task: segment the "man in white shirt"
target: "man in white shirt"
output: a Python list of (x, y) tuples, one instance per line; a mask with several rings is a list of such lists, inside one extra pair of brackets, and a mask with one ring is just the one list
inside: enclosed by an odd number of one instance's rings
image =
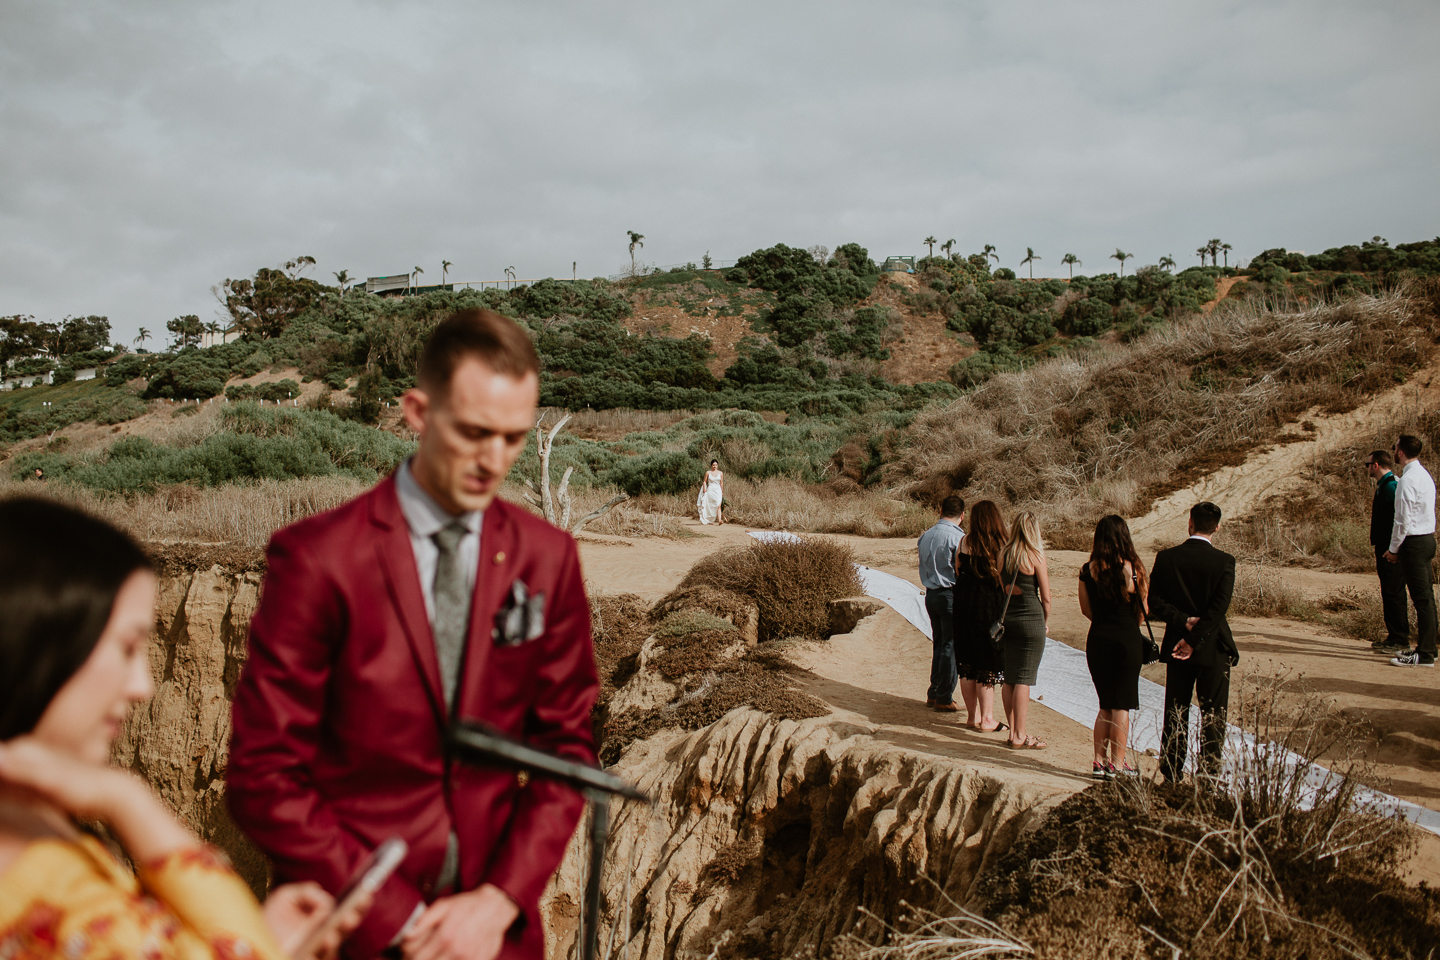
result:
[(1382, 559), (1401, 565), (1410, 597), (1416, 612), (1416, 649), (1393, 658), (1390, 663), (1397, 666), (1434, 668), (1437, 654), (1437, 617), (1432, 574), (1432, 562), (1436, 555), (1435, 482), (1418, 460), (1423, 444), (1416, 436), (1406, 434), (1399, 437), (1393, 450), (1396, 466), (1401, 472), (1395, 493), (1395, 513), (1389, 547)]

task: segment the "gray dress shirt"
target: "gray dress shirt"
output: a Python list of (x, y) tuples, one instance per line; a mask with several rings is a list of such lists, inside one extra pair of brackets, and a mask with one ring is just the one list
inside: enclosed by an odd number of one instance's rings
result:
[(459, 543), (459, 557), (466, 580), (473, 583), (477, 577), (483, 511), (473, 511), (454, 518), (419, 486), (407, 461), (396, 471), (396, 488), (402, 513), (406, 521), (428, 617), (433, 627), (434, 615), (434, 580), (439, 558), (439, 548), (433, 540), (433, 535), (453, 519), (459, 519), (470, 531)]

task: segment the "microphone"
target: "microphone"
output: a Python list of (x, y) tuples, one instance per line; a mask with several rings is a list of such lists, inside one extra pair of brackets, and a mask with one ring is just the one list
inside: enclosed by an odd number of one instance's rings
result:
[(485, 761), (496, 762), (524, 770), (534, 775), (556, 780), (581, 790), (596, 790), (646, 802), (651, 800), (643, 791), (618, 777), (597, 768), (550, 754), (474, 721), (458, 720), (450, 729), (449, 741), (464, 761), (473, 765)]

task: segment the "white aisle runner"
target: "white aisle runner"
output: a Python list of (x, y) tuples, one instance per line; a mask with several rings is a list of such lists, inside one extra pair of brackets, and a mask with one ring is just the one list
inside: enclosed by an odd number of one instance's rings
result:
[[(1099, 707), (1084, 652), (1047, 637), (1038, 681), (1031, 689), (1032, 697), (1050, 709), (1089, 728), (1093, 726)], [(932, 638), (932, 628), (920, 588), (902, 578), (857, 564), (856, 568), (867, 596), (885, 602), (927, 637)], [(1130, 747), (1140, 751), (1160, 748), (1161, 719), (1164, 713), (1164, 687), (1141, 677), (1139, 684), (1140, 710), (1131, 712)], [(1425, 829), (1440, 835), (1440, 812), (1375, 791), (1361, 790), (1361, 799), (1398, 813)], [(1254, 739), (1234, 725), (1228, 725), (1228, 756), (1255, 756)], [(796, 534), (753, 530), (750, 535), (762, 541), (800, 540)], [(1312, 767), (1307, 780), (1320, 786), (1330, 774), (1324, 768)], [(1191, 742), (1195, 743), (1199, 733), (1198, 708), (1191, 711)], [(1287, 764), (1300, 764), (1299, 756), (1287, 754)], [(1234, 776), (1233, 761), (1227, 761), (1227, 773)]]

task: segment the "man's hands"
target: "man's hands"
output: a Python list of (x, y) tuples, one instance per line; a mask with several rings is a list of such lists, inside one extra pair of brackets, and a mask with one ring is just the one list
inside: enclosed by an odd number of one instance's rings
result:
[[(1170, 655), (1172, 660), (1187, 660), (1193, 655), (1193, 648), (1186, 640), (1182, 639), (1177, 642)], [(1185, 620), (1185, 627), (1186, 631), (1192, 631), (1202, 618), (1198, 616), (1191, 616)]]
[(402, 946), (406, 960), (494, 960), (500, 951), (505, 933), (520, 914), (519, 908), (509, 896), (493, 884), (484, 884), (475, 890), (440, 899), (429, 906), (414, 927), (403, 939)]
[(1391, 563), (1398, 563), (1398, 555), (1387, 550), (1383, 555), (1383, 559)]

